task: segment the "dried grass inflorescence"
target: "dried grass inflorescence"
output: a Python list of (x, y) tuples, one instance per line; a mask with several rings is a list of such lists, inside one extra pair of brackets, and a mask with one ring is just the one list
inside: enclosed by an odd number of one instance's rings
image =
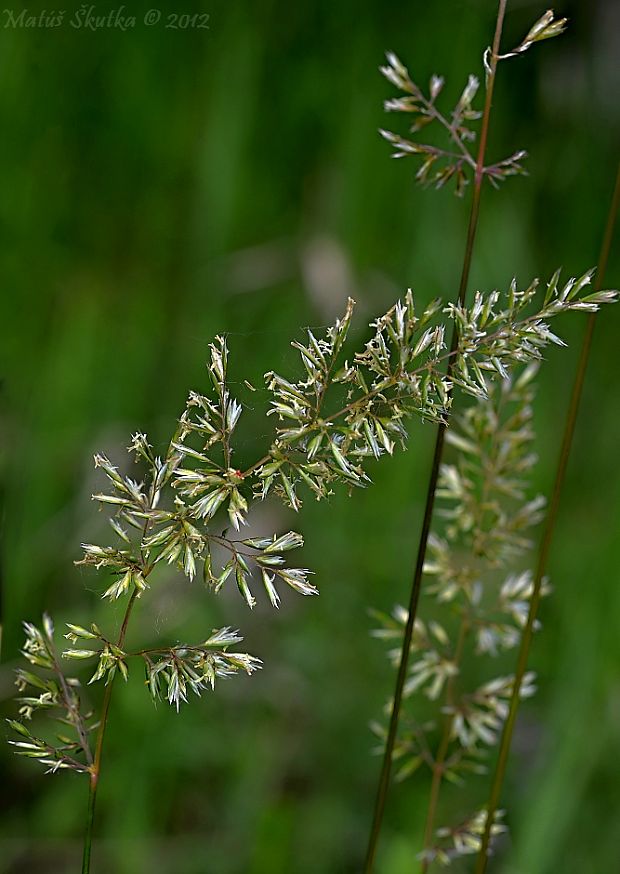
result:
[[(486, 397), (475, 399), (454, 421), (447, 438), (457, 457), (442, 465), (438, 491), (440, 523), (429, 539), (429, 551), (424, 570), (426, 577), (424, 609), (429, 618), (416, 620), (412, 656), (404, 692), (405, 700), (395, 755), (399, 767), (395, 779), (404, 779), (422, 767), (428, 770), (438, 789), (442, 779), (461, 786), (468, 775), (486, 773), (487, 750), (497, 743), (513, 686), (513, 675), (495, 674), (494, 659), (518, 645), (532, 591), (532, 574), (522, 563), (531, 546), (530, 532), (542, 519), (544, 499), (530, 493), (528, 478), (535, 463), (532, 411), (533, 383), (539, 365), (531, 364), (489, 387)], [(421, 858), (448, 864), (456, 856), (476, 852), (480, 845), (479, 834), (461, 824), (436, 829), (433, 812), (427, 827), (427, 844)], [(382, 623), (375, 636), (400, 643), (407, 614), (403, 607), (395, 607), (392, 616), (376, 614)], [(534, 675), (530, 673), (520, 691), (523, 698), (534, 693)], [(475, 811), (467, 822), (479, 823), (484, 811)], [(401, 649), (389, 653), (397, 664)], [(383, 726), (374, 727), (383, 738)]]
[[(571, 310), (593, 311), (614, 298), (615, 292), (584, 293), (591, 278), (591, 271), (561, 286), (555, 273), (539, 308), (535, 306), (537, 281), (521, 292), (513, 281), (507, 293), (476, 294), (472, 307), (444, 305), (437, 299), (418, 315), (412, 292), (371, 324), (375, 334), (349, 361), (343, 354), (354, 303), (321, 340), (309, 331), (306, 343), (292, 342), (300, 355), (303, 373), (289, 380), (271, 371), (265, 377), (272, 396), (270, 412), (277, 418), (274, 439), (266, 455), (244, 472), (232, 467), (234, 436), (243, 408), (230, 394), (227, 379), (228, 348), (224, 337), (215, 338), (208, 369), (212, 391), (207, 395), (191, 392), (164, 457), (156, 456), (145, 434), (135, 434), (128, 449), (146, 470), (141, 481), (122, 475), (105, 455), (95, 455), (95, 465), (106, 476), (107, 488), (92, 499), (112, 512), (109, 522), (116, 542), (110, 545), (83, 544), (84, 557), (77, 563), (93, 567), (104, 576), (102, 598), (114, 602), (124, 598), (129, 606), (147, 594), (159, 565), (174, 565), (191, 582), (198, 574), (215, 594), (232, 578), (248, 607), (256, 605), (255, 581), (262, 587), (274, 608), (279, 606), (278, 586), (287, 586), (305, 596), (318, 594), (308, 569), (289, 565), (287, 555), (304, 544), (302, 536), (294, 531), (255, 539), (230, 536), (240, 530), (253, 503), (273, 494), (291, 509), (300, 510), (302, 488), (320, 501), (339, 483), (349, 489), (369, 485), (368, 461), (390, 453), (407, 438), (405, 421), (413, 416), (428, 422), (446, 422), (455, 386), (487, 406), (496, 395), (493, 382), (505, 380), (514, 366), (539, 360), (546, 345), (563, 342), (548, 326), (553, 317)], [(130, 663), (138, 659), (146, 670), (147, 688), (154, 700), (163, 698), (178, 709), (188, 694), (214, 688), (216, 678), (259, 669), (261, 662), (250, 654), (229, 649), (243, 640), (230, 628), (213, 630), (204, 641), (131, 652), (124, 647), (125, 622), (120, 639), (111, 640), (93, 623), (88, 628), (69, 623), (65, 637), (72, 646), (57, 655), (51, 620), (45, 616), (42, 631), (28, 623), (24, 657), (50, 677), (20, 670), (17, 681), (22, 691), (29, 687), (36, 693), (22, 699), (21, 717), (28, 723), (37, 710), (65, 713), (61, 718), (77, 735), (56, 745), (35, 736), (21, 723), (10, 723), (23, 738), (14, 742), (17, 752), (40, 759), (45, 765), (91, 772), (94, 766), (86, 739), (99, 725), (81, 711), (80, 682), (65, 675), (61, 660), (95, 664), (88, 682), (110, 684), (118, 671), (127, 680)], [(475, 512), (477, 496), (466, 494), (467, 478), (455, 468), (444, 468), (443, 489), (470, 501), (469, 514)], [(448, 322), (457, 324), (459, 340), (453, 354), (446, 351), (444, 337)], [(424, 668), (438, 678), (447, 670), (445, 659)], [(436, 564), (447, 544), (434, 541)], [(449, 357), (454, 361), (451, 377), (441, 367)]]
[[(406, 96), (385, 100), (384, 107), (387, 112), (407, 113), (414, 118), (408, 132), (416, 135), (431, 125), (443, 129), (448, 136), (450, 148), (443, 148), (386, 130), (380, 130), (381, 135), (394, 146), (393, 158), (416, 156), (422, 161), (415, 178), (421, 184), (441, 188), (450, 181), (454, 181), (456, 196), (463, 196), (467, 184), (477, 173), (477, 162), (468, 145), (477, 139), (471, 124), (481, 119), (483, 113), (472, 105), (480, 86), (480, 78), (470, 74), (460, 97), (448, 116), (436, 106), (445, 82), (443, 76), (433, 75), (430, 80), (427, 93), (413, 81), (407, 69), (393, 52), (387, 52), (387, 65), (379, 68), (386, 79)], [(487, 78), (492, 75), (497, 61), (515, 57), (529, 49), (534, 43), (557, 36), (564, 31), (567, 19), (555, 20), (553, 11), (547, 11), (533, 26), (518, 46), (510, 52), (493, 56), (491, 48), (484, 51), (483, 62)], [(527, 151), (519, 150), (506, 158), (480, 168), (481, 174), (495, 187), (510, 176), (525, 173), (523, 162), (527, 157)]]

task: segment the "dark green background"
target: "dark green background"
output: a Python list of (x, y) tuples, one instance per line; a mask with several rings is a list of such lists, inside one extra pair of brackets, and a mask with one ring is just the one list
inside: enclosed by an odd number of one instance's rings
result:
[[(143, 26), (144, 5), (130, 7), (138, 19), (134, 30), (88, 32), (65, 25), (55, 30), (7, 28), (0, 17), (0, 226), (2, 281), (2, 567), (4, 639), (0, 680), (3, 714), (14, 714), (12, 675), (21, 638), (20, 621), (50, 609), (58, 622), (98, 619), (112, 629), (121, 609), (101, 606), (96, 577), (73, 567), (80, 541), (97, 539), (103, 523), (88, 498), (97, 485), (91, 454), (101, 449), (120, 462), (131, 432), (145, 429), (158, 447), (168, 438), (189, 387), (204, 388), (207, 344), (217, 331), (229, 334), (233, 379), (260, 385), (268, 368), (294, 373), (295, 355), (287, 344), (304, 326), (329, 324), (350, 292), (357, 300), (359, 329), (412, 285), (420, 301), (456, 294), (469, 200), (413, 187), (414, 163), (393, 161), (375, 130), (386, 123), (381, 101), (394, 93), (377, 71), (385, 49), (395, 50), (422, 84), (434, 71), (446, 75), (445, 106), (449, 109), (492, 36), (494, 2), (390, 3), (373, 0), (186, 2), (165, 8), (160, 26)], [(265, 669), (252, 679), (233, 679), (177, 715), (163, 705), (154, 710), (138, 676), (116, 691), (102, 777), (94, 871), (124, 874), (315, 874), (359, 871), (379, 765), (367, 723), (376, 717), (394, 682), (381, 645), (369, 637), (371, 606), (387, 610), (407, 596), (434, 429), (414, 424), (409, 451), (376, 466), (374, 488), (318, 506), (308, 500), (298, 519), (273, 505), (261, 510), (260, 525), (305, 532), (304, 561), (315, 570), (321, 598), (287, 597), (278, 615), (262, 604), (251, 616), (234, 591), (217, 598), (177, 579), (153, 591), (137, 613), (131, 636), (144, 640), (154, 631), (197, 638), (218, 623), (241, 626), (249, 651), (265, 659)], [(492, 870), (506, 874), (608, 872), (618, 868), (620, 627), (617, 353), (620, 311), (609, 309), (600, 320), (550, 569), (554, 586), (532, 660), (540, 675), (539, 696), (522, 711), (505, 797), (513, 831), (511, 844)], [(471, 285), (487, 289), (550, 274), (561, 263), (569, 275), (595, 264), (615, 171), (619, 127), (617, 7), (601, 0), (558, 8), (572, 19), (569, 33), (500, 66), (489, 146), (493, 159), (526, 147), (530, 175), (485, 191)], [(77, 871), (86, 787), (73, 773), (46, 777), (35, 764), (9, 756), (3, 744), (0, 792), (0, 873)], [(551, 351), (542, 375), (537, 412), (540, 440), (537, 488), (548, 491), (584, 320), (575, 317), (560, 325), (572, 348)], [(397, 786), (391, 794), (377, 872), (406, 874), (419, 847), (428, 785), (417, 779)], [(246, 404), (237, 456), (241, 467), (258, 457), (266, 446), (265, 394), (238, 389)], [(545, 6), (509, 2), (504, 47), (516, 44)], [(209, 13), (209, 30), (174, 31), (163, 27), (168, 11)], [(619, 256), (612, 252), (607, 285), (619, 283)]]

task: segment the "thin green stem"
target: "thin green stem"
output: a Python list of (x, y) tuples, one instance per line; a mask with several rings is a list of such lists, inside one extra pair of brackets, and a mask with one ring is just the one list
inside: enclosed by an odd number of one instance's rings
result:
[[(374, 865), (390, 780), (393, 753), (396, 740), (402, 700), (415, 621), (420, 594), (423, 570), (445, 437), (446, 425), (441, 423), (438, 428), (426, 499), (423, 519), (408, 606), (408, 618), (406, 624), (381, 772), (376, 795), (374, 812), (364, 868), (365, 874), (371, 874)], [(499, 0), (494, 39), (489, 62), (486, 96), (481, 129), (464, 257), (457, 300), (459, 304), (464, 305), (469, 278), (471, 263), (478, 224), (485, 157), (492, 101), (501, 35), (507, 0)], [(458, 335), (455, 323), (452, 336), (451, 353), (457, 348)], [(452, 372), (452, 358), (447, 367), (448, 377)]]
[[(541, 591), (558, 514), (563, 483), (565, 478), (592, 339), (596, 314), (592, 313), (588, 320), (572, 390), (549, 508), (541, 540), (528, 615), (522, 636), (508, 714), (503, 730), (487, 808), (487, 816), (479, 854), (476, 861), (475, 874), (484, 874), (487, 867), (489, 846), (494, 818), (498, 807), (510, 749), (519, 704), (521, 687), (526, 668), (541, 596)], [(596, 291), (602, 287), (612, 240), (614, 228), (620, 203), (620, 163), (601, 248), (594, 287)]]
[(90, 865), (92, 842), (96, 795), (97, 785), (97, 781), (91, 771), (89, 786), (88, 806), (87, 811), (86, 831), (84, 841), (82, 867), (82, 874), (89, 874), (90, 870)]
[[(111, 701), (113, 685), (113, 679), (110, 679), (105, 689), (97, 737), (93, 762), (89, 769), (90, 775), (86, 828), (83, 851), (82, 874), (89, 874), (96, 798), (101, 767), (102, 752)], [(140, 594), (140, 589), (134, 587), (124, 614), (116, 645), (120, 650), (123, 646), (131, 614), (135, 603)], [(153, 569), (153, 564), (149, 564), (146, 550), (144, 544), (151, 522), (150, 518), (147, 514), (144, 524), (140, 541), (140, 556), (143, 579), (147, 578)], [(154, 478), (151, 484), (149, 507), (153, 507), (156, 491)], [(169, 454), (176, 439), (176, 433), (169, 447)]]
[[(83, 851), (82, 874), (89, 874), (96, 798), (100, 772), (103, 746), (111, 700), (113, 683), (111, 679), (105, 689), (93, 763), (89, 770), (90, 774), (86, 829)], [(126, 609), (117, 642), (117, 647), (122, 648), (124, 641), (130, 616), (139, 592), (138, 588), (134, 588)]]
[[(445, 762), (449, 747), (454, 721), (454, 690), (456, 675), (452, 674), (449, 679), (446, 688), (446, 704), (451, 710), (445, 721), (443, 733), (433, 767), (433, 774), (424, 839), (424, 850), (428, 850), (431, 846), (436, 814), (441, 786), (445, 770)], [(474, 512), (478, 515), (472, 530), (484, 531), (484, 518), (492, 477), (492, 470), (503, 442), (504, 429), (501, 425), (501, 411), (503, 403), (503, 394), (500, 393), (496, 410), (498, 424), (498, 428), (493, 435), (493, 442), (489, 452), (489, 460), (483, 471), (483, 479), (480, 497)], [(453, 661), (456, 668), (460, 669), (466, 637), (471, 627), (471, 620), (464, 616), (461, 621), (458, 638)], [(423, 858), (421, 869), (422, 874), (426, 874), (430, 863), (429, 859)], [(474, 542), (475, 555), (481, 555), (480, 548), (476, 550)]]
[[(454, 720), (454, 714), (450, 713), (446, 718), (442, 735), (433, 765), (433, 774), (424, 838), (423, 850), (428, 850), (431, 845), (441, 785), (445, 769), (446, 758), (449, 748)], [(458, 668), (462, 657), (465, 641), (469, 627), (468, 622), (463, 618), (460, 626), (458, 639), (453, 659), (454, 665)], [(451, 707), (453, 705), (455, 676), (451, 675), (448, 681), (446, 689), (446, 704)], [(426, 874), (430, 863), (427, 858), (422, 858), (421, 873)]]
[[(431, 846), (435, 820), (447, 753), (449, 748), (453, 717), (449, 716), (446, 720), (443, 733), (437, 753), (433, 768), (433, 773), (429, 803), (425, 828), (423, 849), (427, 851)], [(426, 874), (430, 863), (429, 859), (426, 855), (422, 858), (420, 871)]]

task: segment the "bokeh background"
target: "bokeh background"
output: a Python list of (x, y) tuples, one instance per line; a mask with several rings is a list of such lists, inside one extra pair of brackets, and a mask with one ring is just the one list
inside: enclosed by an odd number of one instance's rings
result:
[[(446, 75), (445, 107), (456, 101), (469, 72), (481, 73), (481, 52), (491, 40), (496, 6), (490, 0), (396, 3), (369, 0), (185, 2), (162, 7), (161, 25), (146, 27), (141, 19), (151, 5), (130, 4), (136, 28), (89, 31), (65, 24), (57, 29), (9, 27), (6, 11), (0, 19), (0, 226), (2, 281), (2, 602), (4, 633), (0, 682), (2, 715), (14, 715), (12, 675), (22, 638), (20, 622), (50, 610), (58, 623), (96, 619), (112, 629), (121, 610), (100, 605), (96, 576), (73, 566), (82, 540), (95, 540), (104, 525), (88, 499), (98, 482), (91, 455), (101, 449), (123, 465), (129, 434), (144, 429), (158, 447), (165, 443), (190, 387), (205, 387), (207, 344), (217, 331), (229, 334), (233, 378), (247, 407), (237, 450), (240, 467), (261, 455), (268, 439), (265, 392), (247, 393), (244, 378), (261, 387), (265, 370), (295, 371), (296, 357), (288, 342), (306, 325), (326, 325), (340, 312), (348, 293), (358, 300), (357, 336), (410, 285), (421, 301), (456, 293), (469, 201), (413, 186), (414, 163), (392, 161), (376, 129), (385, 124), (381, 101), (394, 93), (377, 71), (385, 49), (395, 49), (421, 83), (437, 72)], [(298, 519), (268, 503), (255, 518), (257, 528), (304, 531), (304, 560), (316, 573), (320, 598), (288, 597), (277, 615), (263, 603), (250, 616), (235, 591), (216, 597), (173, 578), (161, 583), (135, 615), (134, 640), (199, 636), (220, 623), (242, 627), (248, 650), (264, 659), (266, 668), (255, 677), (230, 680), (177, 715), (162, 704), (155, 711), (138, 677), (116, 688), (101, 785), (94, 871), (122, 874), (233, 874), (358, 872), (364, 851), (379, 765), (368, 723), (377, 717), (394, 681), (382, 645), (370, 637), (369, 607), (387, 610), (407, 596), (434, 430), (415, 423), (408, 451), (376, 465), (373, 488), (320, 505), (307, 500)], [(522, 710), (505, 796), (513, 835), (492, 870), (506, 874), (608, 872), (620, 868), (617, 822), (620, 803), (620, 590), (618, 546), (620, 408), (616, 389), (620, 312), (610, 309), (600, 318), (550, 570), (554, 586), (532, 661), (540, 676), (538, 696)], [(596, 263), (618, 155), (620, 8), (611, 0), (566, 3), (555, 11), (572, 19), (568, 33), (500, 67), (490, 134), (491, 157), (527, 148), (529, 175), (485, 191), (471, 285), (487, 289), (550, 274), (561, 263), (571, 275)], [(79, 866), (86, 785), (77, 775), (44, 776), (38, 765), (0, 750), (0, 872), (74, 872)], [(536, 409), (540, 460), (535, 487), (548, 493), (583, 322), (574, 316), (560, 326), (571, 348), (549, 352)], [(410, 872), (420, 841), (429, 784), (416, 778), (393, 788), (376, 871), (386, 874)], [(517, 43), (545, 6), (522, 1), (509, 3), (504, 47)], [(166, 30), (169, 12), (208, 14), (209, 29)], [(620, 258), (613, 250), (606, 284), (620, 283)]]

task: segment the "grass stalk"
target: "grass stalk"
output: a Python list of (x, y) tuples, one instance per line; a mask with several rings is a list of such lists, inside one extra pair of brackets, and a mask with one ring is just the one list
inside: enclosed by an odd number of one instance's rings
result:
[[(446, 717), (441, 738), (438, 747), (432, 770), (432, 780), (425, 828), (423, 850), (428, 851), (432, 845), (433, 835), (441, 787), (444, 776), (454, 721), (454, 713), (449, 713)], [(490, 458), (490, 465), (486, 469), (478, 510), (480, 514), (480, 526), (484, 517), (490, 488), (490, 470), (497, 462), (497, 456), (501, 449), (501, 439), (497, 439), (501, 433), (501, 429), (495, 436), (496, 444)], [(461, 622), (453, 659), (456, 670), (460, 671), (464, 648), (467, 636), (471, 628), (470, 622), (464, 617)], [(447, 683), (445, 700), (447, 707), (451, 708), (454, 703), (454, 688), (459, 673), (451, 675)], [(430, 864), (430, 859), (424, 855), (421, 866), (421, 874), (426, 874)], [(498, 422), (500, 417), (501, 401), (500, 395), (500, 403), (497, 408)]]
[[(82, 868), (82, 874), (89, 874), (96, 799), (99, 780), (104, 739), (107, 726), (113, 687), (113, 680), (111, 680), (105, 689), (93, 763), (90, 769), (89, 790), (87, 813), (86, 830), (84, 840)], [(128, 624), (134, 604), (138, 596), (139, 590), (135, 587), (126, 609), (117, 642), (117, 647), (122, 648), (126, 634)]]
[[(521, 641), (508, 715), (504, 726), (487, 806), (487, 818), (475, 869), (475, 874), (484, 874), (487, 867), (491, 830), (500, 799), (519, 703), (520, 691), (526, 668), (541, 596), (541, 590), (559, 510), (562, 489), (566, 473), (586, 371), (596, 317), (596, 313), (591, 313), (588, 319), (570, 399), (549, 508), (541, 540), (528, 615)], [(604, 279), (617, 215), (620, 204), (620, 168), (619, 164), (597, 268), (594, 290), (600, 290)]]
[[(408, 606), (408, 618), (405, 628), (390, 720), (378, 786), (364, 869), (365, 874), (372, 873), (385, 809), (390, 780), (393, 753), (396, 739), (413, 632), (419, 599), (425, 558), (445, 437), (446, 424), (439, 424), (437, 433), (427, 492), (423, 519)], [(499, 0), (494, 39), (489, 59), (486, 93), (476, 165), (464, 257), (457, 299), (461, 305), (465, 301), (478, 223), (490, 115), (503, 23), (507, 0)], [(452, 334), (451, 353), (456, 349), (458, 338), (456, 324)], [(448, 376), (452, 371), (452, 356), (447, 365)]]
[[(433, 766), (433, 774), (424, 837), (424, 851), (430, 847), (433, 835), (441, 785), (445, 769), (446, 759), (450, 743), (454, 718), (453, 714), (449, 714), (446, 718), (442, 735)], [(463, 650), (468, 630), (468, 624), (462, 620), (454, 655), (454, 664), (458, 668), (462, 658)], [(446, 694), (446, 704), (453, 704), (455, 676), (453, 675), (448, 679)], [(421, 873), (426, 874), (430, 862), (424, 857), (421, 864)]]

